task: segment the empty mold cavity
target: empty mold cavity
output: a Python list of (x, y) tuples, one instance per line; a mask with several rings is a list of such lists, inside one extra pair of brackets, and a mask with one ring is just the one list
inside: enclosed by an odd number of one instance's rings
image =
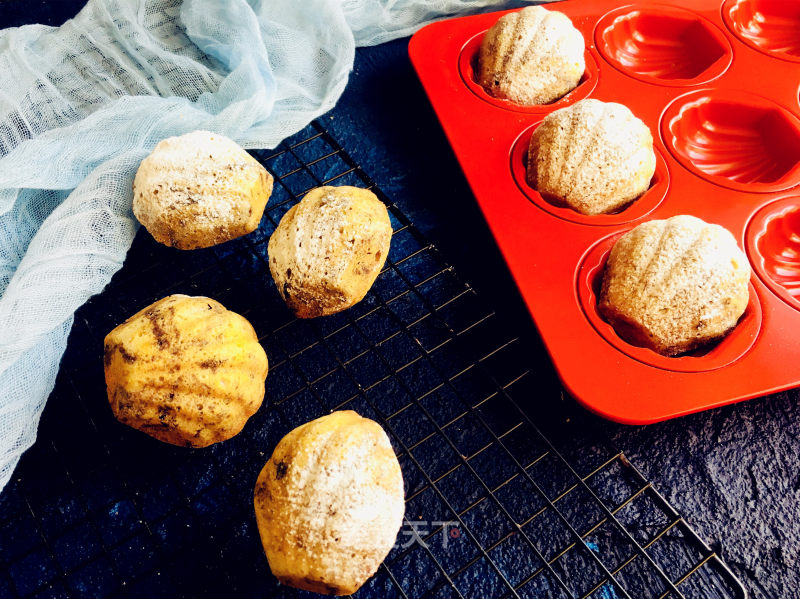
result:
[(504, 109), (519, 112), (539, 114), (547, 113), (574, 103), (589, 96), (597, 85), (598, 68), (596, 59), (588, 49), (583, 53), (586, 67), (583, 76), (575, 88), (557, 100), (548, 104), (527, 106), (518, 104), (506, 99), (496, 98), (489, 94), (478, 82), (478, 64), (479, 50), (486, 31), (483, 31), (471, 38), (462, 48), (459, 58), (459, 72), (464, 83), (477, 97), (491, 104)]
[(751, 262), (759, 276), (770, 289), (795, 309), (800, 309), (800, 197), (792, 197), (772, 203), (761, 209), (750, 223), (747, 238), (747, 247)]
[(767, 54), (787, 60), (800, 61), (800, 3), (793, 0), (728, 0), (723, 7), (723, 16), (726, 24), (735, 35), (744, 43)]
[(705, 19), (687, 10), (665, 7), (643, 7), (629, 7), (613, 11), (602, 18), (596, 29), (596, 44), (602, 56), (618, 69), (634, 77), (652, 82), (673, 85), (689, 85), (713, 79), (725, 71), (731, 62), (732, 56), (730, 45), (722, 32), (714, 25)]
[(733, 330), (718, 342), (677, 357), (664, 356), (648, 348), (635, 345), (622, 338), (610, 323), (602, 318), (598, 310), (597, 305), (606, 263), (613, 245), (625, 232), (619, 232), (597, 242), (587, 253), (577, 272), (577, 291), (582, 308), (587, 318), (600, 335), (609, 343), (621, 352), (638, 361), (665, 370), (683, 372), (700, 372), (714, 370), (735, 362), (750, 350), (758, 337), (762, 322), (762, 313), (760, 301), (753, 284), (749, 285), (749, 302), (744, 313)]
[(666, 162), (659, 148), (654, 148), (656, 159), (656, 168), (649, 187), (642, 195), (616, 212), (607, 214), (587, 215), (577, 212), (557, 198), (540, 192), (528, 184), (526, 175), (528, 159), (528, 150), (532, 133), (541, 122), (539, 122), (525, 130), (517, 139), (511, 148), (510, 165), (513, 177), (517, 185), (526, 197), (540, 208), (553, 215), (567, 221), (588, 225), (603, 226), (619, 225), (644, 217), (659, 205), (665, 199), (669, 186), (669, 174)]
[(677, 99), (665, 112), (662, 121), (662, 133), (667, 146), (682, 164), (700, 176), (725, 187), (747, 191), (764, 192), (785, 189), (800, 182), (800, 121), (788, 111), (766, 99), (742, 92), (713, 90), (693, 92)]

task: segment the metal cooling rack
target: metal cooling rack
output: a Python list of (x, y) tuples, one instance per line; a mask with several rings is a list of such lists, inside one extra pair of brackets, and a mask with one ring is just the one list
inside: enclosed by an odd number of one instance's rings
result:
[[(309, 597), (313, 595), (279, 586), (268, 570), (253, 517), (252, 492), (258, 473), (280, 438), (293, 427), (335, 409), (353, 409), (378, 421), (391, 437), (404, 473), (407, 501), (406, 520), (395, 547), (377, 574), (355, 597), (449, 598), (532, 597), (615, 599), (619, 598), (746, 597), (745, 591), (724, 564), (626, 458), (570, 414), (569, 404), (542, 392), (544, 375), (534, 369), (528, 344), (464, 282), (321, 126), (315, 123), (273, 151), (253, 152), (277, 178), (262, 227), (247, 237), (211, 249), (182, 252), (158, 245), (141, 229), (124, 267), (104, 292), (78, 311), (56, 387), (44, 412), (38, 442), (25, 456), (0, 501), (0, 597)], [(235, 439), (200, 451), (171, 447), (116, 423), (108, 407), (102, 373), (102, 338), (123, 319), (164, 295), (178, 292), (211, 296), (251, 320), (271, 360), (264, 405)], [(388, 206), (395, 230), (387, 265), (366, 299), (345, 313), (311, 321), (293, 319), (273, 287), (266, 260), (267, 239), (283, 214), (306, 191), (321, 184), (371, 187)]]

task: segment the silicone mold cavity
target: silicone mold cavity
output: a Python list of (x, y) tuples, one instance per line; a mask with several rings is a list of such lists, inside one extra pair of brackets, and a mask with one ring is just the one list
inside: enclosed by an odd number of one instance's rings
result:
[[(788, 4), (800, 7), (800, 0), (770, 0), (592, 1), (569, 0), (546, 7), (566, 14), (586, 41), (587, 68), (582, 85), (553, 104), (528, 108), (490, 97), (475, 81), (473, 63), (485, 33), (506, 11), (463, 17), (432, 24), (415, 34), (409, 47), (409, 56), (566, 389), (585, 407), (607, 418), (629, 424), (646, 424), (800, 386), (800, 370), (789, 366), (800, 361), (800, 296), (789, 293), (800, 276), (790, 252), (800, 199), (800, 78), (795, 55), (800, 43), (800, 25), (784, 25), (795, 19)], [(753, 268), (747, 312), (727, 337), (703, 352), (671, 358), (625, 341), (597, 312), (595, 284), (600, 283), (612, 236), (650, 218), (665, 218), (687, 213), (729, 229), (745, 248)], [(526, 159), (531, 132), (546, 115), (587, 96), (627, 105), (653, 132), (657, 163), (649, 191), (615, 214), (585, 216), (530, 187), (526, 180)], [(757, 220), (790, 195), (794, 205), (769, 225)], [(730, 8), (740, 28), (768, 41), (760, 46), (733, 31)], [(745, 18), (745, 7), (760, 15)]]
[(509, 100), (493, 97), (478, 83), (477, 68), (479, 49), (486, 31), (483, 31), (469, 39), (460, 52), (458, 68), (464, 84), (479, 98), (495, 106), (512, 111), (536, 114), (544, 114), (565, 107), (589, 96), (594, 89), (597, 83), (598, 68), (597, 61), (591, 51), (587, 48), (584, 54), (586, 69), (577, 87), (557, 100), (548, 104), (526, 106), (517, 104)]
[(749, 286), (749, 300), (746, 310), (733, 330), (715, 344), (678, 357), (667, 357), (647, 348), (634, 345), (623, 339), (609, 323), (602, 318), (597, 309), (598, 296), (607, 259), (614, 244), (626, 231), (609, 236), (595, 244), (586, 254), (578, 270), (577, 285), (578, 296), (584, 313), (592, 325), (603, 338), (618, 350), (640, 362), (665, 370), (680, 372), (700, 372), (714, 370), (731, 364), (746, 354), (753, 346), (758, 336), (762, 322), (762, 312), (760, 300), (752, 281)]
[(772, 291), (794, 308), (800, 310), (800, 197), (792, 197), (772, 203), (760, 210), (751, 222), (748, 229), (747, 242), (751, 262), (759, 276)]
[(800, 4), (790, 0), (728, 0), (723, 7), (723, 16), (726, 24), (734, 34), (744, 43), (762, 52), (782, 59), (800, 62)]
[(600, 20), (595, 33), (596, 43), (601, 55), (619, 70), (634, 77), (651, 82), (672, 85), (690, 85), (710, 80), (718, 76), (728, 68), (732, 59), (731, 47), (723, 33), (709, 21), (689, 11), (675, 8), (642, 6), (625, 8), (613, 11)]
[(705, 90), (691, 93), (679, 98), (668, 107), (662, 120), (662, 133), (665, 143), (678, 161), (698, 175), (720, 185), (745, 191), (759, 192), (776, 191), (788, 188), (800, 182), (800, 121), (788, 111), (766, 99), (742, 92), (715, 90)]
[(669, 186), (669, 172), (664, 158), (658, 148), (654, 148), (656, 156), (656, 168), (649, 189), (621, 210), (611, 214), (584, 215), (561, 203), (558, 199), (542, 194), (528, 184), (526, 177), (527, 154), (532, 134), (541, 121), (525, 130), (516, 140), (512, 146), (510, 158), (512, 175), (518, 187), (529, 200), (545, 211), (564, 220), (576, 223), (591, 225), (617, 225), (630, 222), (645, 216), (655, 209), (666, 197)]

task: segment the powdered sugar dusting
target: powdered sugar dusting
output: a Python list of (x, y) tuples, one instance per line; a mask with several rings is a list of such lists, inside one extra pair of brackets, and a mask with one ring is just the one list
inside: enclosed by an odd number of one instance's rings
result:
[(364, 297), (382, 268), (389, 250), (392, 228), (386, 208), (371, 191), (354, 187), (326, 187), (315, 188), (284, 215), (268, 244), (270, 270), (281, 295), (298, 316), (306, 318), (335, 313), (353, 305)]
[[(301, 273), (313, 270), (315, 265), (324, 264), (329, 278), (337, 281), (351, 260), (355, 246), (355, 239), (347, 236), (347, 208), (352, 201), (350, 197), (335, 192), (335, 188), (327, 188), (312, 209), (304, 209), (298, 210), (295, 222), (295, 226), (298, 231), (304, 231), (303, 241), (297, 243), (295, 257)], [(329, 258), (337, 253), (339, 258), (333, 261)]]
[(731, 233), (719, 225), (709, 224), (693, 216), (681, 215), (665, 220), (654, 220), (640, 225), (619, 239), (612, 249), (604, 276), (600, 307), (613, 323), (623, 321), (641, 328), (653, 349), (669, 355), (687, 350), (726, 334), (736, 323), (745, 310), (749, 297), (750, 265)]
[(257, 522), (273, 574), (293, 586), (338, 595), (353, 593), (374, 573), (393, 545), (405, 511), (402, 472), (387, 436), (378, 424), (351, 411), (338, 411), (294, 429), (282, 439), (258, 477), (254, 499)]
[(481, 45), (479, 57), (479, 83), (493, 96), (508, 99), (523, 105), (543, 104), (556, 100), (577, 86), (585, 69), (584, 53), (585, 45), (582, 35), (572, 24), (569, 18), (562, 13), (535, 6), (502, 16), (487, 33)]
[(608, 103), (593, 99), (587, 99), (548, 115), (532, 135), (528, 155), (528, 182), (539, 191), (555, 196), (577, 211), (584, 214), (598, 214), (611, 212), (620, 208), (637, 198), (648, 189), (655, 170), (655, 158), (652, 135), (648, 127), (625, 106), (617, 103)]
[(196, 237), (205, 236), (223, 241), (239, 235), (252, 215), (251, 199), (248, 192), (255, 187), (258, 179), (266, 174), (262, 166), (233, 141), (223, 136), (205, 131), (196, 131), (185, 135), (166, 139), (158, 144), (152, 154), (142, 161), (134, 183), (134, 214), (157, 239), (165, 234), (173, 241), (178, 241), (182, 231), (188, 230), (190, 235)]

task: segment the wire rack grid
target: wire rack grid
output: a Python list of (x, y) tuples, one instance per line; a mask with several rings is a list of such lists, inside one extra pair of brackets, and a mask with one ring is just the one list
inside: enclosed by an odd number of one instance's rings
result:
[[(43, 417), (37, 444), (25, 455), (14, 478), (0, 498), (0, 597), (309, 597), (313, 595), (279, 586), (268, 570), (252, 512), (252, 491), (259, 471), (280, 438), (294, 427), (336, 409), (353, 409), (378, 421), (389, 434), (402, 468), (406, 491), (406, 516), (396, 544), (376, 575), (354, 597), (450, 598), (531, 597), (615, 599), (621, 598), (746, 597), (746, 592), (718, 556), (619, 451), (571, 418), (568, 404), (542, 391), (542, 375), (530, 362), (530, 345), (453, 270), (364, 172), (317, 122), (271, 151), (253, 152), (275, 177), (275, 188), (259, 230), (248, 236), (211, 249), (181, 252), (158, 245), (141, 229), (125, 264), (106, 290), (78, 311), (58, 380)], [(264, 405), (236, 438), (201, 451), (164, 445), (115, 422), (107, 405), (102, 371), (102, 339), (119, 321), (171, 292), (211, 296), (251, 320), (271, 361)], [(308, 190), (321, 184), (370, 187), (387, 204), (394, 228), (390, 256), (374, 287), (360, 305), (337, 315), (309, 321), (294, 319), (271, 284), (266, 255), (267, 240), (284, 213)]]

